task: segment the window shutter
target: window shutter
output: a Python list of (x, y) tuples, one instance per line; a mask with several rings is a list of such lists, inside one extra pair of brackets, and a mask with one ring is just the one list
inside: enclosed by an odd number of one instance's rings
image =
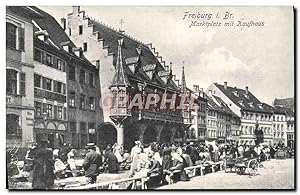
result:
[(25, 73), (21, 72), (20, 73), (20, 95), (25, 95), (25, 88), (26, 90), (25, 86), (26, 82)]
[(54, 119), (57, 119), (57, 106), (54, 106)]
[(57, 89), (57, 81), (53, 80), (53, 90), (54, 92), (58, 92)]
[(62, 83), (62, 89), (63, 87), (62, 91), (63, 89), (63, 94), (66, 94), (66, 84)]
[(67, 113), (66, 112), (66, 108), (64, 106), (63, 111), (63, 119), (66, 120), (67, 119), (66, 115)]
[(57, 57), (53, 56), (52, 59), (52, 61), (53, 67), (57, 69), (58, 67), (58, 61)]
[(24, 42), (26, 41), (24, 41), (25, 37), (25, 33), (24, 28), (20, 28), (18, 29), (19, 37), (19, 50), (24, 51), (25, 49), (24, 43), (25, 44)]
[(42, 88), (45, 89), (46, 89), (46, 80), (43, 76), (42, 81)]
[(43, 103), (43, 107), (42, 114), (47, 113), (47, 104), (45, 103)]

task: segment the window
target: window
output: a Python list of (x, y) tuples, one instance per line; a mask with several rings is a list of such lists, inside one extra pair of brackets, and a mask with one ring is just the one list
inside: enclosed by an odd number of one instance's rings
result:
[(34, 48), (34, 60), (42, 63), (42, 51), (38, 49)]
[(6, 93), (9, 95), (17, 95), (17, 77), (18, 71), (10, 69), (7, 69), (6, 71), (7, 75), (6, 82), (7, 84), (6, 89)]
[(49, 66), (53, 67), (53, 56), (49, 54), (46, 54), (46, 63), (45, 64)]
[(41, 81), (42, 77), (39, 75), (34, 74), (34, 87), (39, 87), (40, 89), (41, 85)]
[(73, 122), (70, 122), (70, 131), (75, 132), (77, 132), (76, 122), (75, 121), (71, 121)]
[(281, 117), (281, 121), (283, 121), (283, 117)]
[(80, 98), (80, 109), (85, 109), (85, 95), (82, 95), (81, 93)]
[(80, 122), (80, 131), (82, 132), (86, 132), (86, 122)]
[(89, 85), (90, 87), (94, 87), (95, 86), (94, 79), (94, 74), (93, 73), (89, 73)]
[(71, 28), (69, 28), (69, 36), (71, 36)]
[(84, 84), (85, 82), (85, 72), (82, 68), (80, 71), (80, 83)]
[(75, 92), (70, 92), (69, 97), (69, 106), (74, 107), (75, 107)]
[(71, 80), (75, 81), (76, 79), (76, 70), (74, 66), (70, 65), (69, 68), (69, 80)]
[(62, 107), (61, 106), (57, 106), (57, 119), (62, 119)]
[(83, 26), (81, 24), (79, 27), (79, 33), (80, 35), (83, 34)]
[(63, 83), (62, 83), (58, 81), (53, 81), (54, 87), (54, 92), (61, 93), (63, 93)]
[(45, 108), (45, 113), (48, 115), (45, 115), (49, 118), (52, 118), (52, 105), (50, 104), (45, 104), (43, 105), (47, 108)]
[(83, 51), (86, 52), (87, 50), (87, 43), (85, 43), (87, 42), (83, 43)]
[(17, 49), (16, 41), (17, 39), (17, 26), (16, 26), (13, 24), (7, 22), (6, 25), (6, 45), (8, 48)]
[(42, 116), (42, 103), (38, 102), (34, 102), (35, 108), (35, 116)]
[(52, 80), (47, 78), (42, 79), (44, 80), (43, 88), (47, 90), (51, 90), (52, 88)]
[(64, 73), (65, 69), (65, 61), (61, 60), (62, 59), (57, 59), (57, 69), (63, 71)]
[(95, 111), (95, 101), (94, 97), (90, 97), (89, 100), (89, 109), (93, 111), (94, 109)]

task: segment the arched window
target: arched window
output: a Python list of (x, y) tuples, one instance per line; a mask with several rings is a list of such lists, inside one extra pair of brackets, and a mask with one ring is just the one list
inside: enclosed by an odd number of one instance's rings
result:
[(21, 137), (22, 135), (22, 130), (20, 124), (19, 116), (15, 114), (7, 114), (6, 117), (6, 135), (8, 136)]

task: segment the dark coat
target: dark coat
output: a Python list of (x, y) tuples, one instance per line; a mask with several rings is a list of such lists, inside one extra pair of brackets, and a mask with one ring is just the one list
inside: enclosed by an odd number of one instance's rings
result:
[(162, 166), (163, 170), (169, 170), (172, 166), (172, 159), (171, 154), (172, 150), (171, 148), (167, 148), (163, 150), (162, 153)]
[(98, 152), (91, 150), (93, 151), (91, 151), (87, 153), (83, 163), (83, 167), (85, 171), (85, 175), (86, 177), (90, 177), (100, 174), (98, 173), (98, 169), (102, 164), (102, 160), (101, 155), (97, 153)]
[(107, 162), (108, 168), (109, 173), (117, 173), (119, 169), (119, 163), (116, 157), (112, 151), (107, 151), (105, 154), (106, 164)]
[(37, 148), (33, 150), (32, 149), (30, 156), (32, 156), (34, 160), (33, 163), (33, 173), (32, 188), (35, 189), (48, 189), (52, 187), (54, 183), (54, 173), (53, 171), (54, 167), (53, 154), (51, 150), (44, 148)]

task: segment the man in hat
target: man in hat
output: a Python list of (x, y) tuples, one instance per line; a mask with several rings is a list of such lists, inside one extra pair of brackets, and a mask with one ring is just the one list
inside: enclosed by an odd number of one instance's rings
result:
[(87, 180), (87, 183), (90, 184), (96, 183), (96, 180), (99, 173), (98, 174), (98, 169), (102, 164), (102, 160), (100, 154), (99, 155), (96, 151), (95, 145), (94, 143), (90, 143), (88, 144), (87, 145), (88, 152), (86, 155), (83, 163), (83, 167), (85, 171), (85, 175)]

